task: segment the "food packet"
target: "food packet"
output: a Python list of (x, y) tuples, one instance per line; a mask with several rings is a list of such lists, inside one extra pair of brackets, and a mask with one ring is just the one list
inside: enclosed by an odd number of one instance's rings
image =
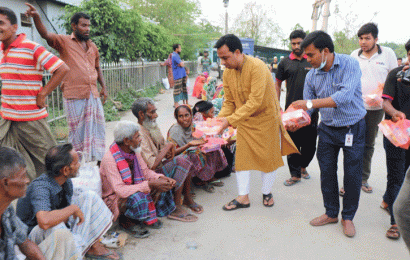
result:
[(378, 107), (382, 106), (383, 101), (382, 96), (384, 85), (383, 83), (379, 83), (379, 84), (376, 90), (364, 96), (364, 102), (370, 107)]
[(282, 121), (284, 126), (288, 125), (291, 122), (295, 123), (297, 127), (303, 127), (310, 124), (311, 123), (311, 119), (308, 113), (302, 109), (295, 109), (291, 104), (282, 115)]
[(392, 120), (384, 120), (378, 125), (380, 130), (381, 130), (384, 135), (391, 143), (397, 147), (403, 148), (404, 149), (408, 149), (410, 145), (410, 120), (405, 119), (394, 122), (390, 121)]

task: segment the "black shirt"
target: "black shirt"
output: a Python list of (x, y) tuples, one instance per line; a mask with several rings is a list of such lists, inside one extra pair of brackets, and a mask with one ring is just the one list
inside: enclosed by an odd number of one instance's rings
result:
[[(289, 107), (292, 102), (299, 100), (303, 100), (303, 92), (305, 80), (306, 75), (312, 68), (311, 64), (304, 57), (300, 60), (296, 59), (293, 53), (291, 53), (290, 56), (285, 58), (279, 63), (278, 68), (276, 75), (276, 79), (282, 81), (286, 81), (286, 99), (285, 110)], [(313, 126), (317, 122), (318, 116), (318, 112), (316, 111), (311, 115), (312, 124)]]
[[(410, 119), (410, 85), (403, 84), (397, 80), (396, 76), (398, 72), (402, 70), (404, 66), (400, 66), (390, 71), (386, 79), (384, 88), (383, 93), (383, 98), (392, 100), (392, 105), (395, 109), (404, 113), (407, 119)], [(385, 115), (385, 119), (391, 119), (391, 116), (386, 113)]]

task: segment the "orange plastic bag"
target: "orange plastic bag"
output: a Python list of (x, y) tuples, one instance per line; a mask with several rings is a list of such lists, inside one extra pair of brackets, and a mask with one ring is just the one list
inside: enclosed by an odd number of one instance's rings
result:
[(364, 96), (364, 102), (370, 107), (378, 107), (382, 106), (383, 101), (382, 96), (384, 85), (383, 83), (379, 83), (379, 84), (376, 90), (372, 93), (368, 94)]
[(404, 119), (405, 120), (400, 120), (395, 123), (390, 120), (384, 120), (378, 125), (380, 130), (381, 130), (384, 135), (391, 143), (397, 147), (403, 148), (404, 149), (408, 149), (410, 145), (410, 136), (409, 138), (410, 130), (410, 120)]
[(308, 113), (302, 109), (295, 109), (292, 105), (288, 107), (284, 113), (282, 113), (282, 121), (284, 125), (285, 126), (291, 122), (295, 123), (297, 127), (303, 127), (310, 124), (311, 123), (311, 119)]

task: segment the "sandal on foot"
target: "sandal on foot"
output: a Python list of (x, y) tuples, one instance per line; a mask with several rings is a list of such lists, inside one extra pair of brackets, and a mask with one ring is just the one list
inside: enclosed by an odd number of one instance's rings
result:
[(198, 219), (199, 218), (192, 214), (186, 213), (187, 214), (173, 215), (171, 214), (166, 217), (173, 220), (177, 220), (183, 222), (194, 222), (198, 220)]
[(384, 210), (390, 215), (390, 211), (388, 205), (385, 201), (382, 201), (381, 206), (380, 204), (380, 208)]
[(200, 186), (200, 187), (207, 192), (212, 193), (216, 192), (215, 191), (215, 190), (214, 186), (213, 186), (208, 183), (204, 184), (206, 185)]
[(301, 177), (305, 179), (310, 179), (311, 177), (307, 171), (306, 170), (302, 172), (301, 173)]
[[(242, 208), (248, 208), (250, 207), (250, 203), (246, 204), (243, 204), (239, 202), (235, 199), (231, 201), (228, 204), (223, 206), (223, 210), (228, 211), (230, 211)], [(233, 208), (228, 208), (225, 206), (236, 206)]]
[(365, 192), (368, 193), (372, 193), (373, 191), (371, 186), (366, 182), (367, 183), (362, 183), (361, 189)]
[(339, 194), (342, 198), (345, 194), (345, 191), (343, 187), (339, 190)]
[(158, 229), (162, 228), (163, 224), (158, 218), (157, 222), (156, 222), (153, 224), (149, 225), (145, 223), (144, 224), (145, 227), (148, 227), (154, 229)]
[(139, 224), (137, 224), (127, 229), (123, 227), (120, 225), (122, 229), (132, 235), (133, 237), (138, 238), (147, 238), (150, 234), (150, 232), (141, 225)]
[(220, 180), (216, 180), (209, 183), (209, 184), (214, 186), (217, 187), (223, 187), (224, 185), (224, 183)]
[[(270, 193), (266, 195), (264, 193), (263, 196), (263, 205), (266, 207), (273, 207), (274, 205), (274, 200), (272, 204), (268, 204), (269, 202), (273, 197), (272, 193)], [(266, 201), (266, 205), (265, 203)]]
[(112, 258), (109, 256), (113, 256), (116, 254), (111, 250), (109, 250), (109, 252), (105, 254), (100, 255), (86, 254), (85, 255), (86, 258), (90, 259), (107, 260), (122, 259), (122, 255), (118, 254), (119, 257), (117, 258)]
[(189, 208), (195, 213), (199, 214), (203, 212), (203, 207), (200, 205), (194, 202), (194, 203), (187, 205), (189, 204), (184, 204)]
[(389, 230), (387, 230), (386, 235), (387, 238), (393, 239), (395, 240), (400, 238), (400, 233), (397, 226), (391, 226)]
[(300, 178), (299, 180), (295, 180), (291, 178), (289, 179), (284, 181), (284, 185), (287, 186), (292, 186), (297, 183), (300, 182)]

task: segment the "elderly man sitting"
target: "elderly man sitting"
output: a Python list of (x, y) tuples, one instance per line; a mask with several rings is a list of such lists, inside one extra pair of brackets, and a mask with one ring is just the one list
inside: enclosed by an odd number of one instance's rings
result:
[[(52, 147), (47, 153), (45, 160), (47, 173), (44, 174), (35, 179), (28, 187), (27, 192), (27, 196), (18, 200), (17, 207), (17, 214), (20, 218), (29, 228), (29, 238), (38, 245), (50, 236), (52, 233), (61, 229), (66, 230), (66, 239), (74, 239), (76, 251), (80, 256), (80, 260), (84, 256), (96, 259), (120, 259), (119, 255), (112, 251), (108, 250), (99, 242), (99, 238), (109, 229), (112, 223), (112, 215), (110, 211), (98, 195), (91, 191), (77, 192), (74, 194), (71, 178), (76, 177), (80, 164), (78, 155), (71, 144), (66, 144)], [(51, 258), (54, 259), (72, 259), (70, 258)]]
[(68, 236), (68, 232), (62, 230), (54, 232), (38, 246), (32, 241), (27, 238), (27, 231), (28, 227), (16, 216), (14, 209), (10, 204), (15, 199), (25, 196), (27, 187), (29, 180), (27, 173), (25, 161), (21, 154), (12, 148), (6, 147), (0, 147), (0, 217), (1, 221), (0, 230), (0, 259), (16, 259), (15, 245), (17, 245), (23, 255), (30, 259), (75, 259), (79, 257), (76, 254), (76, 248), (73, 239)]
[[(171, 164), (160, 169), (157, 173), (148, 168), (141, 156), (140, 151), (141, 138), (139, 133), (140, 129), (139, 125), (131, 121), (119, 121), (114, 130), (114, 142), (104, 156), (101, 164), (100, 171), (102, 182), (102, 195), (103, 199), (114, 215), (114, 221), (119, 216), (119, 225), (132, 233), (136, 237), (142, 238), (148, 236), (148, 231), (143, 227), (161, 228), (162, 224), (157, 217), (167, 216), (172, 219), (192, 222), (197, 220), (197, 216), (187, 214), (180, 204), (182, 193), (191, 165), (186, 159), (182, 165)], [(174, 188), (174, 194), (171, 192)]]

